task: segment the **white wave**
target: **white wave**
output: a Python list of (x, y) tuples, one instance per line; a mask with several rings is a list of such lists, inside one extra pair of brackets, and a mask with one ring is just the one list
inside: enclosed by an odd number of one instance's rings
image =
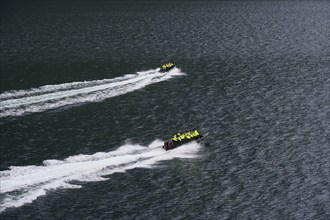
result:
[[(198, 156), (197, 152), (201, 146), (195, 142), (190, 143), (170, 151), (166, 151), (161, 148), (162, 144), (161, 140), (156, 140), (148, 146), (132, 145), (125, 145), (114, 151), (108, 152), (101, 152), (90, 155), (78, 155), (69, 157), (64, 160), (46, 160), (42, 166), (11, 166), (10, 170), (0, 171), (1, 185), (0, 195), (4, 198), (0, 203), (0, 213), (8, 208), (13, 207), (19, 207), (25, 204), (30, 203), (39, 197), (45, 195), (49, 190), (75, 188), (82, 187), (76, 182), (89, 182), (106, 180), (112, 174), (118, 172), (124, 172), (127, 170), (137, 168), (151, 168), (157, 165), (158, 161), (170, 160), (174, 158), (193, 158)], [(75, 181), (74, 185), (71, 181)]]
[(99, 102), (109, 98), (127, 93), (144, 87), (148, 85), (170, 79), (175, 76), (184, 74), (179, 69), (175, 68), (166, 74), (159, 72), (159, 69), (150, 70), (141, 72), (137, 72), (137, 74), (130, 74), (112, 79), (108, 79), (91, 81), (67, 83), (56, 85), (48, 85), (36, 88), (25, 90), (10, 91), (0, 94), (0, 99), (1, 103), (0, 108), (0, 117), (14, 116), (18, 116), (29, 113), (40, 112), (65, 106), (75, 105), (90, 102)]

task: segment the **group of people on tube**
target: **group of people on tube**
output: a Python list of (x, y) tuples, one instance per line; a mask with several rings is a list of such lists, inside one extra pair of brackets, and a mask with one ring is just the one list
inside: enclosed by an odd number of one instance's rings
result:
[(163, 65), (162, 66), (162, 70), (165, 70), (175, 65), (172, 63), (167, 63)]
[(186, 132), (181, 134), (182, 133), (179, 133), (175, 135), (170, 139), (172, 140), (165, 141), (163, 147), (166, 151), (174, 148), (192, 140), (198, 139), (198, 138), (202, 137), (197, 130), (196, 130), (192, 132), (190, 131)]
[(192, 132), (190, 131), (181, 134), (180, 132), (172, 137), (171, 139), (174, 143), (177, 142), (184, 142), (196, 139), (200, 137), (201, 136), (197, 130), (196, 130)]

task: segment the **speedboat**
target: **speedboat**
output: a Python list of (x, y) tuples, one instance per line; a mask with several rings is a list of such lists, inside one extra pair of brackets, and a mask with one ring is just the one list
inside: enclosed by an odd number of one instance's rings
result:
[(175, 64), (173, 63), (167, 63), (163, 65), (160, 67), (160, 72), (164, 72), (162, 73), (168, 72), (174, 68), (175, 66)]
[[(175, 138), (173, 138), (164, 142), (164, 144), (162, 148), (166, 150), (166, 151), (171, 150), (175, 148), (179, 147), (187, 143), (189, 143), (195, 141), (198, 143), (202, 142), (208, 135), (209, 134), (208, 132), (202, 135), (200, 133), (198, 136), (194, 136), (190, 138), (185, 138), (182, 140), (178, 140)], [(176, 137), (176, 136), (177, 135), (173, 136)], [(186, 133), (181, 133), (184, 134)]]

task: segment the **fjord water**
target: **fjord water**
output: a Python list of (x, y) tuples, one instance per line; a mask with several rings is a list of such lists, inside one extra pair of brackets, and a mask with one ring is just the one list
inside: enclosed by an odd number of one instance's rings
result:
[[(329, 117), (330, 6), (327, 1), (273, 1), (175, 2), (169, 1), (125, 2), (87, 1), (57, 2), (2, 2), (1, 23), (1, 77), (0, 112), (1, 134), (0, 157), (0, 219), (287, 219), (330, 219), (329, 184), (330, 180)], [(197, 128), (202, 132), (209, 132), (209, 137), (203, 145), (192, 143), (168, 152), (161, 150), (162, 142), (176, 132)], [(169, 61), (175, 62), (178, 67), (165, 76), (157, 72), (158, 65)]]

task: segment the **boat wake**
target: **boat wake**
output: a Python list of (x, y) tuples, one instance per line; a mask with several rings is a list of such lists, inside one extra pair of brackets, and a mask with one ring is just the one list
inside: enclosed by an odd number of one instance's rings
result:
[(156, 166), (158, 162), (175, 158), (194, 158), (198, 156), (198, 151), (201, 146), (195, 142), (192, 142), (170, 151), (166, 151), (160, 147), (164, 143), (160, 140), (156, 140), (148, 146), (134, 145), (126, 145), (122, 146), (116, 150), (109, 152), (99, 152), (92, 155), (78, 155), (69, 157), (64, 160), (45, 160), (41, 166), (13, 166), (8, 170), (4, 171), (0, 171), (1, 184), (0, 193), (0, 212), (12, 207), (19, 207), (25, 204), (30, 203), (50, 190), (60, 189), (77, 188), (81, 187), (78, 182), (93, 182), (106, 180), (111, 174), (125, 171), (136, 168), (152, 168)]
[(108, 98), (124, 94), (144, 87), (151, 84), (167, 80), (177, 75), (185, 75), (177, 68), (176, 68), (165, 74), (159, 72), (159, 69), (150, 70), (126, 75), (112, 79), (107, 79), (91, 81), (66, 83), (57, 85), (46, 85), (41, 87), (24, 90), (16, 90), (5, 92), (0, 95), (0, 117), (17, 116), (36, 112), (40, 112), (65, 106), (77, 105), (78, 104), (90, 102), (99, 102)]

